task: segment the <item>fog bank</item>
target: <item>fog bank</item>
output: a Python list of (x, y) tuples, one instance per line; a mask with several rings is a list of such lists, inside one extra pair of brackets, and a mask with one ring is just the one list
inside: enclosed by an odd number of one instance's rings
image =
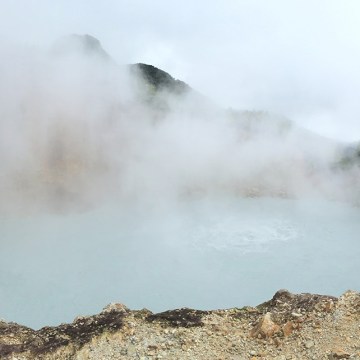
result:
[(344, 170), (338, 166), (341, 157), (342, 145), (295, 126), (289, 119), (264, 112), (224, 110), (191, 89), (181, 94), (167, 90), (156, 89), (137, 72), (131, 71), (129, 66), (117, 64), (96, 46), (94, 51), (85, 51), (81, 41), (70, 37), (49, 50), (9, 47), (0, 61), (0, 110), (0, 159), (2, 168), (0, 182), (0, 207), (2, 212), (64, 211), (85, 210), (96, 206), (107, 199), (117, 199), (122, 204), (154, 204), (179, 202), (189, 197), (205, 197), (211, 195), (305, 197), (320, 197), (349, 201), (357, 200), (359, 192), (359, 168), (355, 165)]

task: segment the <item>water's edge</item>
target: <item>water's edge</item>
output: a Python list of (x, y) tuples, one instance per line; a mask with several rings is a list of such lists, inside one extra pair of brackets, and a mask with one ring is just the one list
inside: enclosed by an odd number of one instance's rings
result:
[[(105, 307), (101, 313), (92, 316), (78, 317), (70, 324), (63, 324), (53, 327), (46, 327), (36, 330), (10, 322), (0, 321), (0, 359), (62, 359), (95, 358), (108, 359), (147, 358), (158, 354), (157, 359), (162, 359), (161, 352), (166, 352), (169, 358), (175, 358), (177, 351), (193, 351), (196, 357), (196, 352), (202, 345), (198, 342), (195, 347), (190, 346), (189, 339), (198, 339), (198, 332), (203, 333), (200, 341), (207, 342), (215, 335), (239, 341), (243, 346), (245, 353), (251, 348), (256, 349), (266, 344), (268, 351), (273, 347), (274, 351), (291, 342), (300, 339), (302, 350), (307, 351), (321, 343), (320, 339), (314, 341), (307, 335), (310, 329), (315, 329), (318, 333), (322, 333), (322, 325), (330, 335), (336, 332), (341, 333), (342, 327), (346, 322), (346, 332), (352, 321), (356, 326), (356, 331), (360, 332), (359, 322), (360, 314), (360, 293), (348, 291), (338, 298), (331, 296), (311, 294), (293, 294), (285, 290), (279, 290), (271, 299), (255, 307), (248, 307), (206, 311), (183, 308), (155, 314), (146, 309), (138, 310), (130, 310), (125, 305), (113, 303)], [(222, 345), (215, 343), (219, 347), (203, 354), (206, 359), (208, 355), (214, 356), (214, 351), (223, 351)], [(356, 342), (359, 337), (354, 334), (348, 339), (348, 343)], [(162, 347), (161, 342), (166, 338), (172, 338)], [(302, 343), (303, 335), (308, 339), (306, 343)], [(237, 345), (233, 342), (229, 349), (234, 349)], [(319, 347), (319, 351), (329, 351), (331, 350)], [(249, 354), (255, 354), (257, 350), (250, 350)], [(141, 341), (146, 341), (148, 345), (144, 347)], [(336, 325), (336, 330), (330, 328), (332, 324)], [(348, 358), (334, 356), (333, 358)]]

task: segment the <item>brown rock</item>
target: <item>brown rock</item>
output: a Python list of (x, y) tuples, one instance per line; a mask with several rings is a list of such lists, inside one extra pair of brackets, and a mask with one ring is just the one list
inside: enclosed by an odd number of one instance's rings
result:
[(264, 316), (252, 330), (250, 333), (250, 336), (260, 338), (269, 338), (273, 336), (274, 334), (280, 330), (280, 326), (273, 322), (271, 318), (271, 313), (267, 312)]
[(325, 308), (323, 309), (327, 312), (331, 312), (334, 309), (334, 305), (333, 301), (330, 301), (325, 303)]
[(335, 350), (328, 356), (329, 360), (342, 359), (346, 359), (350, 358), (350, 354), (346, 353), (345, 351), (341, 349), (336, 349), (338, 350)]
[(290, 321), (288, 321), (283, 327), (282, 329), (284, 334), (284, 336), (287, 336), (285, 337), (290, 336), (294, 329), (294, 326), (292, 322)]

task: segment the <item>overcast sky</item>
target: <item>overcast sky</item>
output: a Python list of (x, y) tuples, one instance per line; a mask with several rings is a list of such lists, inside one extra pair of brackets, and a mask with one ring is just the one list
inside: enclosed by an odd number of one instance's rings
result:
[(0, 0), (0, 41), (4, 44), (1, 51), (6, 51), (8, 44), (15, 43), (32, 47), (47, 47), (58, 37), (71, 33), (90, 34), (98, 38), (107, 52), (119, 63), (143, 62), (152, 64), (165, 70), (226, 107), (267, 110), (283, 114), (309, 128), (330, 137), (347, 140), (360, 140), (360, 1), (356, 0), (234, 0), (214, 1), (197, 0), (167, 1), (110, 0)]

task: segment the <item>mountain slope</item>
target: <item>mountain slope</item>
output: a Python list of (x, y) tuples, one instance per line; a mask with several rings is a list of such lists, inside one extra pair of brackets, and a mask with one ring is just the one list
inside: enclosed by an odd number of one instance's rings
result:
[(72, 35), (65, 36), (57, 40), (52, 47), (52, 51), (54, 55), (61, 56), (79, 54), (92, 57), (97, 57), (104, 60), (111, 60), (111, 58), (108, 54), (103, 48), (99, 40), (92, 36), (87, 34), (82, 35), (74, 34), (70, 34)]
[(130, 70), (136, 74), (140, 74), (149, 85), (156, 91), (170, 91), (171, 93), (180, 95), (185, 93), (191, 90), (190, 86), (184, 82), (176, 79), (166, 72), (151, 65), (140, 63), (130, 65)]

